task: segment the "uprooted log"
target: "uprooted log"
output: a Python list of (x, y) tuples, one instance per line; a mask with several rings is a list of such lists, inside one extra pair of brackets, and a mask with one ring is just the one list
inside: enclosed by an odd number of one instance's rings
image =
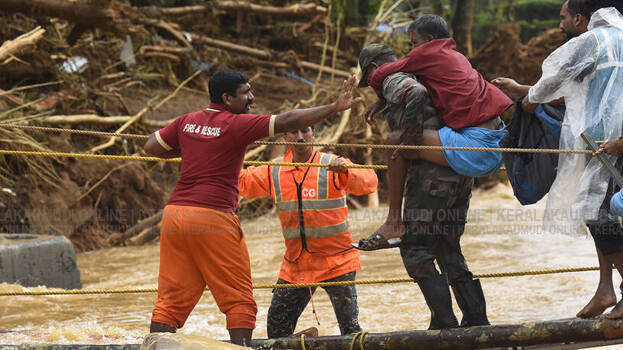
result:
[(163, 8), (159, 10), (162, 14), (169, 15), (182, 15), (190, 13), (198, 13), (212, 11), (227, 13), (236, 13), (239, 11), (263, 15), (291, 16), (298, 17), (311, 17), (319, 14), (324, 15), (328, 12), (326, 8), (315, 4), (297, 4), (284, 7), (267, 6), (255, 4), (250, 2), (234, 1), (222, 1), (211, 5), (201, 5), (170, 8)]
[(202, 35), (191, 33), (191, 37), (194, 43), (205, 44), (226, 50), (244, 54), (248, 55), (262, 59), (269, 60), (271, 57), (271, 52), (264, 50), (256, 49), (245, 46), (234, 44), (230, 42), (213, 39)]
[(154, 240), (159, 237), (161, 229), (161, 224), (159, 223), (156, 225), (145, 229), (135, 236), (128, 239), (127, 241), (127, 245), (133, 245), (137, 246), (145, 244)]
[[(218, 40), (195, 34), (191, 34), (193, 42), (210, 45), (216, 47), (227, 50), (248, 55), (265, 60), (269, 60), (273, 56), (269, 51), (252, 48), (241, 45), (233, 44), (229, 42)], [(351, 75), (348, 72), (328, 67), (305, 61), (299, 61), (301, 67), (334, 75), (347, 78)], [(260, 62), (274, 67), (285, 68), (287, 64), (273, 61), (267, 61), (263, 62)]]
[[(137, 237), (143, 235), (148, 235), (144, 232), (148, 232), (153, 229), (157, 229), (159, 234), (159, 228), (160, 222), (162, 219), (163, 213), (162, 209), (155, 214), (140, 221), (135, 225), (125, 231), (121, 234), (112, 235), (108, 241), (113, 245), (125, 244), (126, 242), (134, 237)], [(131, 242), (135, 244), (137, 242)]]
[(28, 82), (46, 82), (55, 79), (52, 68), (36, 61), (30, 62), (27, 65), (17, 61), (13, 61), (9, 63), (0, 65), (0, 76), (4, 82), (10, 83), (27, 81)]
[(82, 27), (91, 28), (95, 27), (103, 30), (121, 35), (127, 34), (131, 27), (130, 23), (114, 10), (97, 4), (59, 0), (2, 0), (0, 3), (0, 11), (12, 13), (19, 12), (33, 17), (42, 16), (56, 17), (70, 21)]
[(11, 56), (19, 53), (24, 50), (33, 45), (38, 41), (39, 41), (45, 32), (46, 31), (39, 26), (29, 32), (19, 36), (13, 40), (8, 40), (4, 42), (0, 48), (0, 62), (7, 58)]
[[(314, 349), (348, 350), (353, 348), (352, 344), (368, 350), (390, 349), (395, 350), (440, 349), (479, 349), (488, 348), (577, 343), (612, 341), (618, 339), (623, 343), (623, 320), (609, 320), (604, 318), (592, 319), (568, 319), (518, 324), (487, 326), (448, 329), (431, 331), (423, 330), (383, 333), (373, 333), (365, 334), (362, 341), (360, 334), (354, 335), (304, 338), (305, 348)], [(301, 338), (280, 338), (276, 339), (252, 340), (253, 349), (302, 349)]]

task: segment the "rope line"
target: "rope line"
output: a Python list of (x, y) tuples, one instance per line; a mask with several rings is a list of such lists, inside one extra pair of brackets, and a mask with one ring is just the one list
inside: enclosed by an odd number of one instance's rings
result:
[[(56, 152), (26, 151), (12, 150), (0, 150), (0, 154), (11, 155), (39, 156), (50, 157), (60, 157), (81, 158), (102, 159), (125, 160), (149, 161), (160, 162), (160, 161), (169, 162), (181, 162), (181, 158), (172, 158), (168, 159), (155, 157), (131, 156), (114, 155), (94, 154), (78, 153)], [(287, 162), (253, 161), (244, 161), (244, 165), (251, 165), (255, 166), (266, 165), (286, 166), (307, 167), (328, 167), (328, 164), (305, 163)], [(345, 168), (370, 169), (387, 170), (387, 165), (371, 165), (349, 164), (345, 164)]]
[(0, 123), (0, 127), (14, 128), (21, 129), (38, 131), (53, 132), (58, 132), (65, 133), (86, 135), (104, 137), (118, 137), (123, 138), (144, 140), (148, 139), (149, 135), (129, 134), (96, 131), (86, 130), (70, 129), (47, 127), (42, 127), (36, 126), (26, 125), (4, 124)]
[[(595, 152), (588, 150), (572, 150), (550, 149), (512, 148), (462, 147), (435, 146), (415, 145), (390, 145), (368, 144), (357, 144), (347, 143), (343, 144), (337, 143), (303, 143), (280, 141), (257, 141), (253, 144), (264, 145), (309, 146), (335, 148), (364, 148), (388, 150), (402, 149), (409, 150), (449, 150), (472, 151), (487, 151), (513, 153), (553, 153), (576, 154), (595, 154)], [(117, 137), (143, 140), (148, 138), (148, 135), (128, 134), (70, 129), (33, 126), (27, 125), (4, 124), (0, 123), (0, 127), (17, 128), (30, 130), (71, 133), (95, 136), (108, 137)]]
[[(138, 289), (89, 289), (67, 290), (39, 291), (0, 292), (0, 296), (35, 296), (58, 295), (79, 295), (102, 294), (122, 294), (145, 293), (157, 292), (157, 288), (142, 288)], [(316, 287), (344, 286), (360, 284), (364, 285), (377, 284), (387, 284), (413, 282), (412, 278), (398, 278), (394, 279), (377, 279), (349, 281), (320, 282), (314, 283), (290, 284), (259, 284), (252, 286), (255, 289), (303, 288)], [(510, 272), (474, 274), (474, 278), (497, 278), (527, 276), (592, 271), (599, 270), (599, 267), (578, 267), (576, 268), (565, 268), (545, 270), (533, 270)]]
[(355, 348), (354, 346), (357, 339), (358, 337), (359, 339), (360, 350), (365, 350), (364, 347), (363, 342), (364, 344), (364, 339), (368, 332), (361, 330), (363, 331), (358, 332), (354, 334), (353, 335), (349, 349), (351, 350), (355, 350)]

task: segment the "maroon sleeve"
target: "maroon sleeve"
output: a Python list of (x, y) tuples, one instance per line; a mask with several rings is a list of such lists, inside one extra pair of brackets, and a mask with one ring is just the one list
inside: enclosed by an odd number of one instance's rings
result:
[(164, 148), (168, 150), (175, 149), (179, 149), (179, 142), (178, 138), (179, 132), (179, 126), (181, 122), (184, 118), (184, 116), (178, 118), (171, 123), (167, 126), (159, 130), (156, 135), (157, 136), (157, 140)]
[(243, 114), (237, 116), (235, 124), (235, 130), (239, 140), (249, 144), (259, 139), (264, 138), (269, 136), (269, 127), (271, 115)]
[(417, 75), (420, 68), (418, 62), (419, 60), (415, 58), (418, 54), (418, 47), (416, 47), (403, 58), (396, 61), (383, 64), (371, 74), (368, 80), (369, 86), (381, 92), (383, 88), (383, 81), (390, 75), (400, 72), (409, 73)]

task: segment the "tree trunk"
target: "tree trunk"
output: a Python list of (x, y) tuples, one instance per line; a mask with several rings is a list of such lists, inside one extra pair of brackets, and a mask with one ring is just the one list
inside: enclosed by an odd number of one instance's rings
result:
[(451, 25), (453, 32), (453, 36), (457, 45), (457, 50), (466, 56), (471, 58), (472, 52), (472, 38), (471, 34), (475, 4), (475, 0), (456, 0), (456, 3)]
[(42, 16), (57, 17), (85, 27), (96, 27), (100, 29), (118, 34), (125, 35), (128, 31), (130, 25), (128, 21), (123, 19), (112, 9), (88, 3), (83, 3), (61, 0), (0, 0), (0, 11), (12, 13), (17, 12), (25, 14), (33, 17)]
[[(362, 342), (363, 346), (366, 350), (373, 350), (390, 349), (394, 350), (443, 349), (477, 349), (507, 347), (595, 342), (600, 342), (623, 338), (623, 320), (610, 320), (601, 318), (593, 319), (584, 319), (575, 318), (568, 319), (519, 324), (446, 329), (439, 331), (429, 331), (423, 330), (383, 333), (376, 333), (366, 334)], [(305, 348), (314, 349), (347, 350), (360, 347), (360, 337), (354, 340), (355, 347), (351, 346), (354, 335), (317, 337), (304, 338)], [(267, 346), (271, 349), (301, 349), (301, 338), (280, 338), (267, 340), (256, 339), (252, 341), (252, 348), (263, 348)]]
[(306, 4), (297, 4), (284, 7), (267, 6), (255, 4), (251, 2), (235, 1), (222, 1), (211, 5), (198, 5), (182, 7), (166, 8), (160, 8), (159, 10), (162, 14), (171, 15), (183, 15), (189, 13), (206, 12), (214, 10), (231, 14), (235, 14), (239, 11), (243, 11), (246, 13), (252, 13), (258, 15), (269, 15), (293, 17), (312, 17), (318, 14), (326, 14), (327, 9), (312, 3)]

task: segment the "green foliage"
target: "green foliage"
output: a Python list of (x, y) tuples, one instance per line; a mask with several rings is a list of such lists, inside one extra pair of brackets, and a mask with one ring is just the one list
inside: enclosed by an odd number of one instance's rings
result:
[(367, 25), (369, 21), (373, 18), (380, 5), (381, 1), (375, 0), (332, 0), (334, 18), (341, 18), (346, 26), (355, 27)]
[(521, 41), (524, 43), (530, 40), (531, 38), (539, 35), (543, 32), (549, 29), (558, 27), (559, 20), (555, 19), (550, 19), (548, 20), (537, 20), (529, 22), (525, 21), (521, 21), (517, 22), (520, 26), (521, 29), (520, 36)]
[(519, 21), (532, 21), (555, 20), (559, 19), (560, 8), (561, 8), (563, 1), (561, 0), (522, 0), (514, 6), (515, 14), (515, 19)]
[(489, 6), (482, 7), (482, 2), (474, 15), (472, 33), (472, 42), (473, 46), (476, 50), (486, 43), (497, 30), (508, 23), (515, 22), (519, 24), (521, 29), (520, 37), (523, 43), (527, 42), (531, 38), (540, 34), (546, 30), (557, 27), (559, 20), (559, 12), (564, 0), (522, 0), (518, 1), (510, 0), (489, 0)]

